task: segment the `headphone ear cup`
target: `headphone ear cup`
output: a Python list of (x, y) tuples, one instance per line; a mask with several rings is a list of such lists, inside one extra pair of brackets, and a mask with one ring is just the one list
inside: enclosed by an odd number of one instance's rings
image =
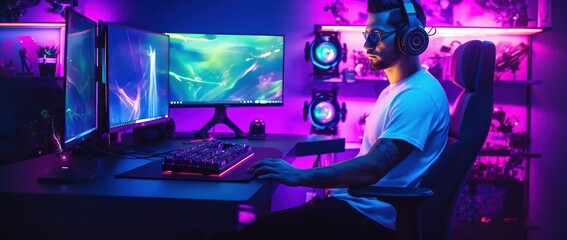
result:
[(427, 32), (421, 27), (414, 27), (410, 29), (409, 29), (406, 36), (407, 40), (406, 45), (406, 52), (409, 54), (407, 55), (416, 56), (422, 53), (427, 49), (429, 42), (429, 37)]
[(429, 37), (427, 33), (423, 28), (419, 27), (409, 27), (408, 25), (404, 25), (398, 32), (396, 38), (396, 46), (400, 54), (412, 56), (416, 56), (422, 53), (427, 49), (429, 41)]

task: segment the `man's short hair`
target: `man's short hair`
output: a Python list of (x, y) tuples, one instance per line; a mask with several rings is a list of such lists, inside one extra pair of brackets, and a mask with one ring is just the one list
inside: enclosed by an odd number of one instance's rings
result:
[[(367, 9), (369, 13), (375, 13), (389, 10), (394, 9), (400, 10), (390, 15), (390, 18), (387, 23), (397, 28), (401, 28), (402, 24), (407, 24), (406, 20), (405, 20), (401, 14), (401, 10), (402, 4), (401, 6), (400, 0), (368, 0), (368, 5)], [(417, 18), (421, 23), (424, 27), (426, 23), (426, 17), (423, 9), (420, 4), (420, 0), (411, 0), (415, 8)]]

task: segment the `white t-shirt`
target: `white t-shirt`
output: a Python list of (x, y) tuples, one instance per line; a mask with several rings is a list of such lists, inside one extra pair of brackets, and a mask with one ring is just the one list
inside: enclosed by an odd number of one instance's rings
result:
[[(373, 186), (395, 186), (399, 187), (418, 186), (422, 176), (437, 159), (445, 147), (448, 136), (450, 115), (448, 102), (446, 94), (438, 81), (426, 71), (422, 69), (407, 78), (386, 87), (381, 93), (366, 121), (362, 145), (358, 155), (364, 155), (378, 139), (383, 138), (404, 140), (419, 149), (413, 152)], [(331, 196), (345, 201), (366, 216), (388, 228), (395, 229), (395, 209), (389, 204), (373, 198), (359, 198), (349, 195), (346, 188), (331, 189)]]

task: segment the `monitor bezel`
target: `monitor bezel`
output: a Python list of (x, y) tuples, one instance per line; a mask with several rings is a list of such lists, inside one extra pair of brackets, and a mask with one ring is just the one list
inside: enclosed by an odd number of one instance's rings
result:
[(157, 35), (161, 35), (167, 37), (167, 41), (168, 45), (167, 50), (168, 57), (167, 58), (167, 72), (169, 73), (170, 58), (169, 36), (165, 34), (158, 32), (152, 31), (145, 29), (127, 26), (120, 24), (109, 22), (105, 24), (104, 45), (106, 69), (105, 70), (104, 76), (106, 80), (105, 87), (106, 97), (105, 101), (107, 106), (108, 114), (107, 118), (104, 120), (107, 120), (108, 132), (109, 134), (122, 132), (135, 129), (136, 128), (148, 126), (168, 122), (171, 120), (170, 114), (169, 95), (170, 92), (169, 87), (169, 74), (166, 83), (167, 85), (167, 97), (168, 101), (167, 116), (161, 117), (154, 119), (147, 119), (142, 122), (124, 123), (124, 125), (116, 126), (112, 126), (110, 122), (110, 111), (109, 90), (110, 68), (111, 68), (109, 60), (109, 49), (110, 43), (109, 38), (110, 36), (109, 31), (110, 27), (115, 27), (137, 31), (144, 32)]
[[(246, 103), (228, 102), (224, 103), (220, 102), (202, 102), (188, 103), (188, 102), (177, 104), (172, 103), (171, 95), (170, 93), (169, 104), (170, 108), (190, 108), (213, 107), (271, 107), (284, 106), (285, 100), (285, 44), (285, 34), (274, 34), (252, 33), (214, 33), (192, 32), (163, 32), (167, 35), (172, 34), (190, 34), (213, 35), (218, 35), (241, 36), (268, 36), (281, 37), (283, 42), (282, 49), (282, 91), (281, 102), (277, 103), (266, 103), (262, 104), (254, 103)], [(170, 39), (170, 63), (171, 61), (171, 37)], [(171, 75), (169, 75), (170, 82), (171, 84), (172, 79)]]
[[(70, 8), (67, 8), (65, 18), (65, 47), (64, 58), (65, 62), (64, 69), (64, 81), (63, 86), (65, 97), (64, 96), (65, 105), (63, 112), (64, 116), (63, 121), (63, 133), (61, 139), (62, 150), (68, 151), (86, 141), (97, 137), (99, 124), (98, 123), (99, 112), (98, 105), (99, 98), (97, 73), (98, 55), (97, 47), (98, 31), (97, 23), (84, 15)], [(73, 14), (91, 23), (95, 26), (94, 30), (95, 36), (93, 44), (94, 48), (94, 58), (93, 73), (95, 74), (94, 83), (96, 91), (95, 94), (95, 127), (90, 129), (67, 140), (66, 137), (66, 128), (67, 120), (65, 112), (68, 100), (67, 95), (67, 72), (68, 70), (67, 57), (69, 53), (69, 47), (68, 43), (70, 34), (69, 21), (71, 14)]]

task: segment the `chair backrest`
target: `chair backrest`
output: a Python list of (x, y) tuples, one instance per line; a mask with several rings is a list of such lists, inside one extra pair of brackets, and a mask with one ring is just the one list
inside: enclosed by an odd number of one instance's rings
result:
[(495, 47), (493, 42), (473, 40), (463, 44), (456, 49), (452, 58), (452, 77), (454, 83), (461, 87), (462, 91), (455, 102), (451, 114), (449, 138), (445, 151), (422, 179), (421, 186), (431, 188), (435, 195), (422, 206), (422, 240), (439, 240), (448, 239), (451, 222), (457, 198), (463, 185), (474, 162), (477, 158), (487, 136), (492, 117), (493, 107), (493, 87), (495, 56)]

